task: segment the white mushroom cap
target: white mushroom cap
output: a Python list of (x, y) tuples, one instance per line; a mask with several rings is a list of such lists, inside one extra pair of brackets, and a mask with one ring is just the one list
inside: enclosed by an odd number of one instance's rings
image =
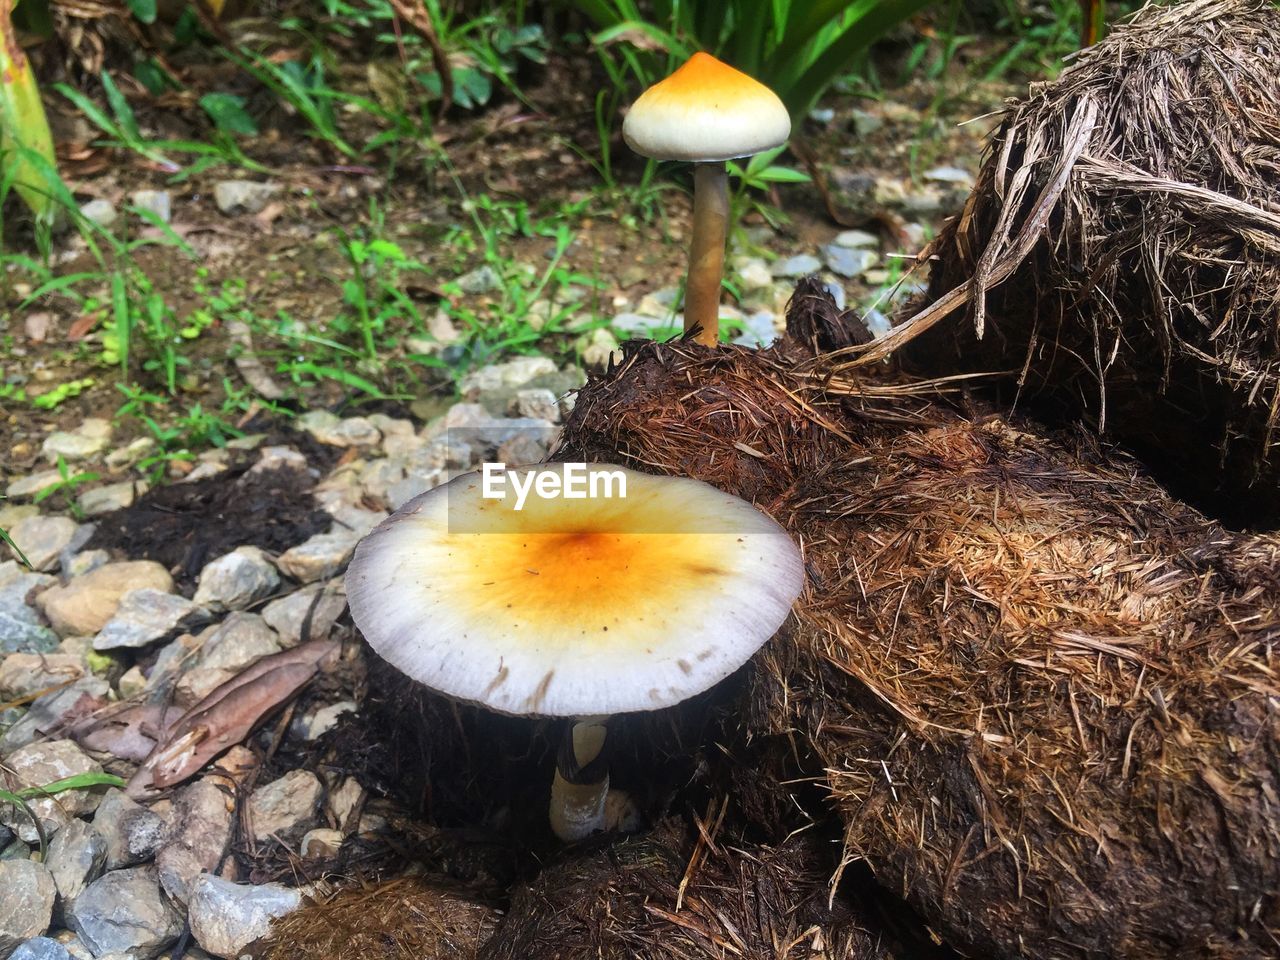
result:
[[(625, 478), (626, 498), (538, 499), (532, 492), (519, 511), (512, 493), (504, 500), (485, 498), (481, 474), (469, 473), (410, 501), (360, 542), (345, 579), (353, 619), (375, 651), (410, 677), (442, 693), (507, 714), (555, 716), (603, 715), (668, 707), (706, 689), (741, 666), (783, 623), (804, 582), (800, 551), (781, 526), (748, 503), (696, 480), (652, 476), (612, 466), (592, 465), (585, 470), (591, 481), (608, 474)], [(561, 478), (561, 465), (549, 464), (508, 470), (523, 482), (549, 473)]]
[(623, 123), (623, 136), (629, 146), (639, 154), (657, 159), (702, 162), (721, 161), (753, 155), (784, 144), (790, 136), (791, 124), (788, 112), (776, 94), (758, 81), (705, 53), (696, 53), (675, 73), (646, 90), (632, 106)]

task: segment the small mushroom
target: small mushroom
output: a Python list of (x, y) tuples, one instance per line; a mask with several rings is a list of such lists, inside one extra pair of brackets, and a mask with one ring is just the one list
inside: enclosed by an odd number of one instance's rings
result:
[(754, 155), (785, 143), (790, 135), (790, 117), (781, 100), (768, 87), (708, 54), (699, 51), (669, 77), (650, 87), (635, 101), (623, 123), (623, 136), (629, 146), (639, 154), (660, 160), (694, 161), (694, 217), (685, 300), (685, 331), (700, 330), (695, 339), (707, 345), (717, 344), (720, 291), (729, 209), (726, 160)]
[[(485, 473), (467, 473), (412, 500), (359, 543), (345, 579), (353, 619), (374, 651), (406, 675), (443, 694), (505, 714), (578, 718), (568, 727), (552, 788), (550, 818), (557, 836), (570, 841), (619, 825), (629, 815), (625, 798), (608, 794), (607, 719), (612, 714), (668, 708), (708, 688), (740, 667), (783, 623), (804, 582), (800, 551), (784, 529), (749, 503), (696, 480), (648, 475), (610, 465), (548, 464), (506, 470), (500, 499)], [(586, 496), (567, 495), (575, 468)], [(539, 495), (559, 484), (561, 496)]]

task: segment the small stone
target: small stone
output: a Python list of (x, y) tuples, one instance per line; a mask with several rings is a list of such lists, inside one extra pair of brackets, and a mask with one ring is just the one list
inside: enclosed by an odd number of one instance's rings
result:
[(904, 212), (913, 216), (922, 217), (932, 216), (943, 211), (946, 204), (943, 196), (938, 190), (931, 188), (925, 188), (918, 191), (904, 195), (899, 203)]
[(269, 595), (280, 585), (279, 573), (258, 547), (242, 546), (206, 565), (201, 571), (194, 601), (215, 611), (242, 609)]
[(110, 553), (104, 549), (94, 549), (80, 551), (63, 557), (60, 564), (63, 577), (70, 580), (88, 573), (110, 562)]
[(79, 679), (85, 675), (85, 666), (79, 657), (61, 654), (12, 653), (0, 662), (0, 700), (22, 698), (41, 690)]
[(60, 553), (72, 541), (78, 525), (68, 517), (54, 516), (34, 516), (21, 521), (8, 532), (13, 542), (25, 555), (33, 568), (38, 571), (47, 571), (55, 568)]
[(62, 472), (55, 470), (43, 471), (13, 480), (6, 488), (6, 496), (11, 499), (33, 496), (43, 491), (57, 486), (63, 482)]
[(813, 274), (819, 271), (823, 265), (818, 258), (808, 254), (802, 254), (781, 259), (773, 264), (771, 272), (774, 277), (789, 278), (797, 278)]
[(971, 188), (974, 182), (973, 177), (967, 170), (952, 166), (942, 166), (930, 169), (923, 174), (923, 178), (928, 181), (952, 184), (967, 189)]
[(138, 437), (123, 447), (117, 449), (106, 455), (105, 460), (106, 466), (113, 470), (122, 470), (138, 462), (154, 452), (157, 446), (156, 441), (150, 437)]
[(610, 326), (624, 338), (629, 339), (637, 338), (644, 339), (654, 338), (675, 325), (676, 321), (632, 312), (625, 312), (615, 315), (610, 321)]
[[(50, 938), (41, 936), (30, 939), (21, 944), (10, 956), (8, 960), (75, 960), (74, 956), (59, 942)], [(0, 956), (3, 956), (3, 947), (0, 943)]]
[(867, 111), (855, 108), (850, 113), (851, 124), (855, 133), (860, 136), (865, 136), (878, 131), (884, 126), (884, 119), (878, 115)]
[(84, 218), (97, 225), (104, 228), (109, 228), (118, 220), (118, 212), (114, 204), (108, 200), (100, 198), (89, 201), (80, 206), (80, 213)]
[(344, 837), (340, 830), (325, 828), (319, 828), (309, 831), (303, 838), (300, 845), (302, 857), (309, 860), (319, 860), (336, 858), (340, 851)]
[(365, 794), (364, 789), (355, 777), (345, 777), (329, 794), (327, 800), (327, 807), (339, 828), (344, 829), (354, 825), (348, 823)]
[(203, 640), (200, 665), (204, 667), (215, 667), (230, 670), (238, 670), (265, 656), (278, 652), (282, 649), (275, 632), (260, 615), (241, 611), (232, 613)]
[(44, 934), (49, 926), (56, 897), (56, 889), (52, 876), (42, 864), (28, 859), (0, 860), (0, 957), (9, 957), (22, 942)]
[(106, 861), (107, 843), (92, 825), (83, 820), (74, 819), (56, 833), (49, 847), (46, 863), (55, 882), (63, 911), (67, 910), (88, 885), (100, 875)]
[(501, 443), (498, 447), (496, 453), (497, 462), (513, 465), (521, 465), (539, 463), (546, 458), (548, 451), (548, 443), (527, 433), (520, 433)]
[(850, 278), (857, 277), (877, 263), (879, 258), (875, 252), (861, 248), (854, 248), (832, 244), (822, 247), (821, 252), (826, 266), (838, 275)]
[(388, 487), (385, 496), (385, 501), (390, 510), (398, 510), (414, 498), (440, 485), (449, 479), (449, 474), (441, 469), (427, 473), (415, 471), (409, 473), (401, 480)]
[(50, 463), (56, 463), (60, 457), (69, 462), (90, 459), (105, 450), (109, 445), (112, 432), (111, 424), (106, 420), (98, 418), (89, 418), (73, 431), (57, 431), (47, 436), (42, 445), (42, 454)]
[(144, 589), (171, 592), (174, 586), (172, 578), (162, 565), (152, 561), (131, 561), (107, 564), (75, 578), (64, 586), (56, 586), (39, 595), (37, 603), (58, 634), (64, 637), (97, 634), (115, 614), (124, 595), (133, 590)]
[(831, 296), (836, 306), (837, 310), (844, 310), (846, 303), (846, 293), (842, 284), (834, 281), (828, 281), (824, 283), (824, 288)]
[(337, 507), (328, 511), (335, 521), (336, 527), (350, 532), (352, 536), (358, 539), (371, 531), (388, 516), (387, 511), (369, 510), (358, 507)]
[(515, 396), (515, 411), (518, 416), (553, 422), (558, 422), (560, 418), (560, 412), (557, 397), (551, 390), (543, 388), (520, 389)]
[(607, 367), (611, 362), (621, 361), (621, 353), (617, 339), (607, 328), (598, 328), (589, 334), (581, 350), (581, 360), (584, 366), (595, 369), (602, 369)]
[(131, 195), (131, 202), (133, 206), (151, 213), (162, 222), (168, 223), (171, 219), (171, 196), (169, 191), (144, 189), (134, 191)]
[(108, 872), (88, 886), (68, 912), (67, 924), (100, 960), (105, 953), (128, 953), (138, 960), (148, 960), (156, 956), (180, 936), (184, 927), (182, 919), (162, 896), (155, 868), (149, 865)]
[(284, 573), (300, 582), (307, 583), (332, 578), (344, 569), (360, 537), (346, 530), (336, 529), (328, 533), (314, 535), (303, 543), (288, 550), (277, 559), (277, 564)]
[(130, 798), (121, 790), (112, 788), (107, 790), (94, 816), (94, 827), (105, 842), (107, 847), (106, 870), (113, 870), (150, 860), (161, 846), (165, 827), (162, 818)]
[(45, 627), (17, 618), (6, 612), (0, 610), (0, 656), (17, 652), (30, 653), (47, 653), (56, 650), (58, 645), (57, 635)]
[(116, 686), (117, 692), (120, 699), (130, 699), (138, 696), (147, 690), (148, 683), (147, 679), (139, 667), (135, 664), (122, 674), (118, 680)]
[(94, 638), (93, 649), (100, 651), (121, 648), (140, 648), (165, 638), (207, 617), (207, 613), (200, 605), (175, 594), (145, 588), (124, 594), (113, 617)]
[[(370, 462), (360, 477), (360, 485), (365, 497), (375, 501), (385, 501), (388, 489), (394, 484), (404, 479), (406, 472), (403, 461), (385, 456)], [(421, 442), (415, 437), (415, 442)]]
[[(41, 786), (79, 774), (102, 771), (101, 766), (88, 757), (73, 741), (64, 739), (28, 744), (9, 754), (0, 770), (0, 785), (12, 791)], [(51, 837), (73, 818), (93, 811), (101, 798), (97, 789), (82, 788), (62, 791), (55, 795), (30, 799), (26, 802), (33, 815), (38, 817), (47, 837)], [(30, 818), (10, 805), (5, 805), (0, 808), (0, 820), (27, 843), (38, 842), (39, 834)]]
[(163, 889), (177, 902), (186, 903), (190, 897), (191, 885), (200, 874), (215, 872), (221, 864), (231, 837), (235, 807), (235, 796), (224, 788), (225, 778), (210, 775), (196, 781), (185, 788), (176, 796), (171, 818), (175, 830), (156, 856), (156, 864)]
[(760, 311), (750, 315), (743, 320), (743, 332), (734, 338), (734, 342), (742, 345), (766, 347), (772, 344), (779, 336), (773, 313), (769, 311)]
[[(33, 504), (17, 504), (0, 502), (0, 529), (8, 530), (21, 521), (29, 517), (39, 515), (40, 511), (39, 507)], [(0, 567), (1, 568), (13, 561), (5, 561)]]
[(829, 124), (835, 119), (835, 110), (831, 108), (814, 108), (809, 113), (809, 118), (815, 122), (824, 125)]
[(308, 462), (305, 456), (293, 448), (286, 446), (266, 446), (259, 451), (259, 458), (249, 472), (250, 474), (283, 469), (290, 469), (302, 472), (308, 470)]
[(928, 241), (929, 229), (923, 224), (916, 222), (904, 224), (902, 231), (905, 248), (903, 252), (910, 254), (914, 254), (923, 248)]
[(407, 419), (395, 418), (378, 413), (368, 416), (368, 422), (376, 428), (382, 436), (384, 441), (390, 437), (415, 437), (415, 428), (413, 422)]
[(766, 261), (758, 257), (741, 257), (735, 259), (733, 266), (743, 292), (747, 293), (768, 287), (772, 281), (772, 274)]
[(262, 612), (263, 620), (276, 631), (282, 644), (286, 647), (295, 646), (302, 642), (304, 627), (308, 640), (321, 640), (327, 638), (337, 620), (346, 608), (346, 599), (337, 586), (316, 584), (268, 603)]
[(553, 360), (542, 356), (524, 356), (502, 363), (487, 366), (466, 375), (461, 381), (460, 390), (464, 397), (474, 400), (481, 394), (504, 390), (515, 390), (526, 386), (533, 380), (541, 376), (554, 374), (559, 372)]
[(355, 713), (358, 709), (354, 701), (346, 700), (323, 707), (304, 719), (303, 730), (303, 735), (306, 740), (313, 741), (336, 726), (340, 717), (348, 713)]
[(832, 242), (836, 246), (852, 248), (874, 248), (879, 246), (879, 237), (867, 231), (853, 229), (840, 232)]
[(83, 715), (104, 705), (110, 688), (107, 682), (99, 677), (87, 676), (66, 686), (36, 699), (24, 715), (7, 729), (0, 738), (0, 756), (32, 743), (39, 738), (56, 732), (68, 718)]
[(229, 215), (248, 214), (252, 215), (260, 213), (267, 205), (271, 199), (281, 191), (281, 185), (274, 183), (264, 183), (240, 179), (219, 181), (214, 187), (215, 204), (222, 213)]
[(310, 771), (295, 770), (274, 781), (255, 790), (248, 800), (249, 821), (254, 839), (265, 841), (274, 834), (287, 835), (308, 824), (314, 817), (321, 801), (323, 790), (320, 780)]
[(339, 418), (327, 410), (315, 410), (305, 414), (295, 420), (295, 426), (308, 432), (319, 442), (338, 447), (369, 446), (379, 443), (381, 439), (381, 432), (365, 417)]
[(456, 278), (455, 283), (464, 294), (475, 295), (481, 295), (493, 292), (501, 288), (502, 280), (501, 275), (492, 267), (488, 265), (483, 265)]
[(247, 451), (252, 451), (257, 449), (264, 443), (267, 438), (266, 434), (251, 434), (227, 440), (226, 449), (230, 450)]
[(220, 686), (236, 676), (236, 671), (215, 667), (198, 666), (184, 670), (176, 682), (174, 689), (174, 700), (177, 705), (185, 709), (189, 709), (202, 701)]
[(144, 481), (124, 481), (85, 491), (78, 499), (80, 508), (86, 516), (97, 516), (131, 506), (137, 497), (147, 492), (149, 485)]
[(246, 945), (270, 932), (272, 920), (290, 913), (301, 905), (302, 899), (299, 891), (277, 883), (260, 885), (238, 884), (206, 874), (197, 878), (192, 888), (188, 916), (192, 934), (201, 947), (214, 956), (235, 959)]

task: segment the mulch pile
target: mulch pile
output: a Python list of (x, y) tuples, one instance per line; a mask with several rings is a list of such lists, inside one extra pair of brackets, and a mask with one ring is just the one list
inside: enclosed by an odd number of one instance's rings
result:
[(931, 375), (992, 371), (1000, 402), (1031, 404), (1038, 415), (1061, 421), (1078, 418), (1137, 452), (1172, 490), (1236, 527), (1271, 530), (1280, 524), (1280, 78), (1280, 9), (1262, 0), (1193, 0), (1148, 8), (1102, 43), (1079, 54), (1058, 80), (1035, 86), (1028, 98), (1013, 105), (996, 133), (968, 204), (925, 253), (932, 257), (928, 296), (873, 353), (883, 357), (905, 343), (908, 367)]

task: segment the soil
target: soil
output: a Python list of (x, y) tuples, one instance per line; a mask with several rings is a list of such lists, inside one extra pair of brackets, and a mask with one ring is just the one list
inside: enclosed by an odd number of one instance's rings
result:
[(181, 593), (192, 596), (200, 570), (208, 562), (242, 545), (253, 545), (270, 552), (280, 552), (330, 528), (333, 519), (316, 504), (310, 493), (315, 481), (307, 471), (283, 468), (251, 472), (249, 457), (219, 475), (200, 480), (159, 487), (147, 493), (132, 506), (101, 517), (86, 549), (104, 548), (119, 556), (157, 561), (170, 570)]

